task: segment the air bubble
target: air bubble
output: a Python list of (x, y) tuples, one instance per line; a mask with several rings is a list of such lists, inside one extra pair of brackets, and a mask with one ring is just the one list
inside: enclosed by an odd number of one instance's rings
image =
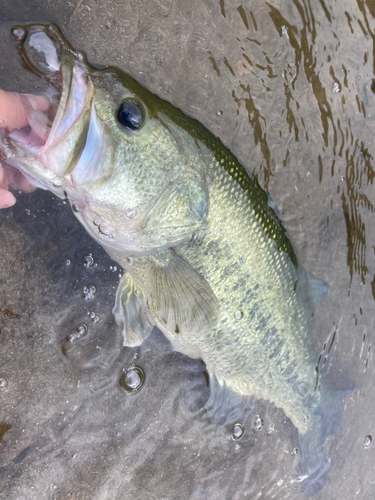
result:
[(259, 431), (263, 428), (264, 423), (262, 418), (258, 415), (257, 414), (255, 421), (255, 428), (258, 432)]
[(0, 389), (5, 388), (7, 387), (8, 383), (7, 379), (3, 377), (0, 377)]
[(71, 262), (68, 258), (65, 262), (66, 267), (67, 266), (70, 266), (71, 264)]
[(237, 422), (234, 426), (232, 436), (233, 439), (236, 440), (240, 439), (243, 436), (244, 432), (244, 428), (242, 424), (238, 423)]
[(237, 310), (236, 312), (235, 310), (234, 317), (236, 321), (238, 321), (242, 319), (243, 317), (243, 312), (241, 310)]
[(100, 233), (104, 235), (109, 237), (113, 236), (113, 229), (108, 223), (102, 222), (99, 226), (98, 228)]
[(72, 343), (73, 342), (77, 340), (83, 336), (86, 335), (87, 331), (87, 326), (84, 324), (83, 324), (79, 326), (74, 333), (70, 334), (67, 336), (67, 340)]
[(93, 322), (94, 323), (98, 323), (99, 321), (99, 317), (94, 313), (96, 312), (89, 312), (87, 313), (90, 318)]
[(369, 448), (371, 446), (372, 442), (372, 437), (371, 435), (367, 435), (364, 440), (364, 444), (363, 442), (364, 448)]
[(15, 153), (14, 152), (9, 145), (6, 145), (1, 148), (1, 156), (4, 160), (8, 160), (12, 158), (13, 157)]
[(120, 386), (124, 388), (128, 393), (134, 393), (141, 389), (144, 384), (145, 380), (145, 374), (142, 368), (138, 366), (132, 365), (126, 372), (122, 374), (119, 382)]
[(333, 85), (332, 90), (333, 93), (339, 93), (340, 91), (340, 87), (338, 83), (336, 81)]
[(89, 299), (93, 299), (96, 292), (96, 288), (93, 286), (88, 287), (84, 286), (83, 291), (84, 298), (87, 300)]
[(60, 177), (56, 177), (52, 179), (51, 182), (54, 187), (62, 187), (63, 183), (63, 179)]
[(80, 212), (80, 208), (78, 204), (74, 203), (73, 202), (72, 208), (73, 212), (78, 213)]
[(218, 116), (222, 116), (223, 115), (223, 111), (219, 110), (216, 112), (217, 117)]
[(87, 326), (83, 324), (78, 327), (76, 331), (80, 336), (85, 334), (87, 331)]
[(26, 33), (26, 32), (24, 29), (20, 28), (12, 28), (12, 35), (14, 39), (18, 41), (22, 41)]
[(297, 455), (299, 453), (299, 449), (297, 448), (295, 448), (293, 449), (291, 454), (293, 455)]
[(90, 268), (88, 267), (90, 267), (94, 264), (94, 260), (91, 254), (90, 254), (84, 258), (84, 267)]

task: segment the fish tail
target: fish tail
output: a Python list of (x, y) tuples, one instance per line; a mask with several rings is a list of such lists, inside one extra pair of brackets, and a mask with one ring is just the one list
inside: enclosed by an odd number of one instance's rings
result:
[(324, 444), (328, 436), (335, 434), (339, 425), (343, 412), (345, 400), (350, 391), (335, 391), (327, 387), (321, 389), (322, 395), (321, 404), (315, 408), (311, 416), (312, 427), (303, 434), (299, 434), (299, 441), (301, 456), (299, 464), (300, 472), (300, 480), (302, 484), (302, 489), (306, 497), (312, 496), (323, 487), (326, 481), (330, 467), (330, 456), (325, 453)]

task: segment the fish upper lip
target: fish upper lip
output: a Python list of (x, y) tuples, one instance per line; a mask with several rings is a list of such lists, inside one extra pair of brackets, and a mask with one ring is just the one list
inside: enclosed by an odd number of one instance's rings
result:
[(3, 131), (0, 137), (2, 140), (0, 146), (2, 150), (9, 147), (12, 154), (6, 161), (20, 170), (33, 185), (51, 190), (51, 182), (54, 186), (56, 181), (60, 185), (56, 187), (56, 195), (62, 197), (62, 190), (71, 187), (71, 179), (67, 172), (68, 165), (61, 161), (55, 150), (63, 142), (66, 135), (85, 111), (88, 97), (91, 92), (92, 84), (87, 75), (87, 69), (85, 63), (74, 54), (65, 50), (60, 56), (61, 92), (56, 111), (48, 128), (48, 136), (45, 142), (40, 139), (39, 143), (30, 139), (27, 129), (33, 131), (31, 127), (10, 132)]
[(67, 102), (69, 98), (73, 77), (73, 67), (67, 64), (61, 63), (60, 67), (61, 81), (61, 92), (59, 98), (59, 102), (48, 133), (48, 137), (44, 144), (41, 148), (47, 149), (51, 145), (53, 136), (55, 134), (59, 124), (63, 118), (64, 113), (63, 112), (66, 107)]
[[(74, 154), (76, 147), (71, 144), (69, 140), (64, 143), (65, 136), (73, 130), (78, 143), (87, 133), (88, 123), (84, 123), (83, 116), (86, 110), (91, 108), (92, 84), (89, 78), (85, 64), (70, 52), (62, 53), (61, 60), (62, 90), (58, 107), (47, 139), (45, 143), (40, 149), (39, 158), (45, 166), (55, 172), (56, 174), (64, 176), (72, 171), (80, 155)], [(51, 161), (50, 153), (55, 154), (58, 147), (58, 154), (61, 148), (62, 143), (64, 150), (68, 150), (70, 155), (69, 162)]]

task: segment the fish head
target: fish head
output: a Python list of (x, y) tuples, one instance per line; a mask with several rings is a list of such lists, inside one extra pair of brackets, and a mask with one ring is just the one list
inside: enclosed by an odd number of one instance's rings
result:
[[(190, 119), (170, 104), (152, 94), (132, 78), (116, 68), (96, 67), (88, 63), (85, 53), (74, 50), (56, 25), (30, 25), (14, 27), (12, 33), (17, 40), (23, 63), (29, 69), (52, 84), (56, 90), (52, 95), (52, 105), (49, 117), (32, 110), (29, 114), (30, 127), (1, 134), (0, 151), (4, 159), (23, 173), (32, 185), (49, 190), (59, 197), (68, 199), (74, 213), (86, 229), (107, 251), (140, 254), (152, 253), (186, 240), (203, 224), (207, 205), (207, 193), (202, 150), (197, 141), (182, 124)], [(43, 62), (36, 62), (35, 53), (43, 56)]]

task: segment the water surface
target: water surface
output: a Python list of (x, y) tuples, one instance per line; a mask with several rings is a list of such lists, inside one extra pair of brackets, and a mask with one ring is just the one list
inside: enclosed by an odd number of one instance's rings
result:
[[(374, 155), (375, 111), (375, 7), (371, 0), (312, 1), (146, 0), (89, 0), (57, 1), (47, 6), (43, 0), (4, 0), (0, 7), (2, 53), (0, 59), (0, 86), (6, 90), (27, 91), (41, 89), (42, 83), (20, 67), (10, 33), (12, 23), (57, 22), (75, 48), (83, 49), (92, 62), (119, 66), (153, 91), (201, 121), (227, 144), (272, 196), (307, 271), (330, 284), (330, 293), (318, 310), (314, 340), (319, 367), (336, 389), (352, 388), (338, 432), (325, 443), (332, 460), (328, 482), (315, 499), (370, 499), (375, 495), (374, 392), (373, 324), (375, 291)], [(301, 499), (297, 432), (282, 411), (264, 401), (250, 402), (240, 421), (213, 427), (203, 410), (208, 394), (204, 364), (173, 352), (162, 334), (156, 330), (140, 349), (122, 349), (121, 333), (110, 314), (121, 269), (86, 235), (64, 202), (40, 190), (30, 195), (19, 195), (17, 205), (0, 213), (0, 499), (127, 499), (144, 500)], [(138, 392), (127, 392), (119, 383), (134, 364), (142, 368), (146, 380)]]

